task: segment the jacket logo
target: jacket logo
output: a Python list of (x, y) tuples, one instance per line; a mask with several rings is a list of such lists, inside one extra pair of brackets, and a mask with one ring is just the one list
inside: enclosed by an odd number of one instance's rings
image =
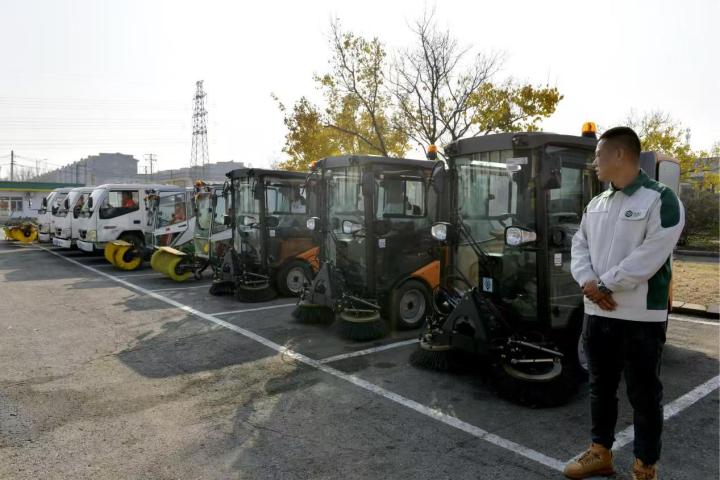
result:
[(633, 212), (631, 210), (627, 210), (624, 215), (625, 215), (625, 217), (629, 218), (633, 216)]

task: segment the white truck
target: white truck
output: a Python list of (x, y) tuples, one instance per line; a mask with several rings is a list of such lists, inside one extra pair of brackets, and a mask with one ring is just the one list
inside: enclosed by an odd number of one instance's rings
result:
[(77, 247), (81, 250), (87, 252), (98, 252), (103, 251), (107, 243), (117, 240), (122, 240), (140, 247), (145, 245), (146, 234), (151, 234), (153, 230), (153, 224), (148, 197), (153, 197), (163, 192), (171, 191), (184, 192), (184, 187), (150, 184), (105, 184), (95, 188), (86, 202), (80, 210), (77, 221), (78, 233)]
[[(79, 236), (78, 225), (79, 213), (85, 203), (94, 189), (94, 187), (79, 187), (71, 190), (67, 195), (57, 210), (52, 216), (54, 227), (52, 242), (54, 246), (69, 249), (74, 246)], [(72, 228), (74, 223), (75, 229)]]
[(37, 219), (38, 223), (38, 240), (41, 242), (50, 242), (53, 235), (52, 216), (54, 212), (56, 212), (60, 205), (59, 202), (63, 201), (72, 188), (59, 188), (54, 190), (43, 199), (41, 207), (38, 211), (38, 215)]

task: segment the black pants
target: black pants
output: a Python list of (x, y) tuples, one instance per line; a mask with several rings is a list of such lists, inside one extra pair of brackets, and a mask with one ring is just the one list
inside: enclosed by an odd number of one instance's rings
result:
[(655, 464), (660, 456), (663, 419), (662, 395), (663, 391), (660, 375), (662, 351), (666, 338), (667, 322), (644, 322), (616, 319), (586, 314), (585, 320), (584, 339), (590, 370), (590, 390), (593, 442), (612, 448), (618, 412), (617, 391), (622, 371), (624, 373), (628, 396), (634, 411), (634, 455), (646, 464)]

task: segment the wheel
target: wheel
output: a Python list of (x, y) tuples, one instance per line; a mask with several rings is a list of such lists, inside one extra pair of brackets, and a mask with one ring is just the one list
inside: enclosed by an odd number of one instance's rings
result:
[(415, 329), (423, 325), (430, 307), (431, 296), (429, 290), (425, 284), (417, 280), (411, 279), (406, 281), (394, 290), (390, 298), (390, 317), (391, 327), (395, 330), (404, 330)]
[(302, 292), (306, 282), (311, 282), (312, 270), (310, 266), (307, 262), (300, 260), (293, 260), (284, 265), (276, 275), (276, 280), (278, 291), (282, 296), (299, 296)]

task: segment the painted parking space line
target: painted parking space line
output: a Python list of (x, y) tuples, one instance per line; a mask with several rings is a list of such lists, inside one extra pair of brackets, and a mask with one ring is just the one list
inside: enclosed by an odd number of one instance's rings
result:
[[(707, 396), (719, 388), (720, 388), (720, 376), (716, 376), (695, 388), (689, 392), (674, 400), (668, 404), (664, 405), (663, 412), (663, 416), (665, 421), (680, 413)], [(634, 438), (634, 426), (631, 425), (615, 435), (616, 440), (613, 445), (613, 450), (617, 450), (633, 442)], [(584, 453), (583, 451), (568, 461), (578, 459)]]
[(374, 394), (468, 434), (495, 446), (559, 472), (564, 470), (564, 462), (535, 450), (494, 434), (481, 428), (463, 421), (456, 417), (402, 396), (351, 374), (346, 373), (276, 343), (249, 330), (237, 326), (218, 318), (214, 315), (208, 314), (153, 291), (138, 286), (81, 263), (48, 250), (52, 254), (81, 267), (112, 280), (130, 289), (134, 290), (179, 309), (187, 313), (235, 332), (259, 343), (275, 351), (283, 357), (290, 358), (332, 376), (345, 381)]
[(720, 326), (720, 322), (715, 321), (715, 322), (711, 321), (697, 320), (695, 319), (678, 317), (673, 315), (669, 315), (668, 317), (670, 320), (691, 323), (706, 325), (716, 326)]
[(367, 355), (387, 350), (401, 347), (418, 343), (420, 339), (412, 339), (388, 344), (375, 347), (333, 356), (318, 360), (318, 363), (325, 364), (355, 357)]
[(0, 250), (0, 254), (19, 253), (30, 251), (42, 251), (42, 249), (40, 248), (14, 248), (12, 249), (4, 249)]
[(296, 306), (296, 303), (288, 303), (286, 304), (272, 305), (260, 307), (244, 309), (227, 311), (213, 313), (211, 314), (216, 316), (221, 315), (227, 315), (241, 313), (249, 312), (266, 310), (280, 308), (285, 308), (289, 307)]
[[(157, 289), (152, 289), (147, 291), (156, 292), (163, 292), (168, 291), (185, 290), (203, 288), (208, 288), (212, 283), (206, 283), (201, 285), (185, 286), (172, 287)], [(120, 277), (114, 276), (112, 278), (118, 278)], [(141, 287), (136, 287), (139, 288)]]
[(156, 272), (148, 272), (150, 273), (130, 274), (118, 275), (115, 277), (120, 278), (130, 278), (139, 277), (152, 276), (156, 276), (159, 278), (164, 278), (167, 276), (163, 274)]

